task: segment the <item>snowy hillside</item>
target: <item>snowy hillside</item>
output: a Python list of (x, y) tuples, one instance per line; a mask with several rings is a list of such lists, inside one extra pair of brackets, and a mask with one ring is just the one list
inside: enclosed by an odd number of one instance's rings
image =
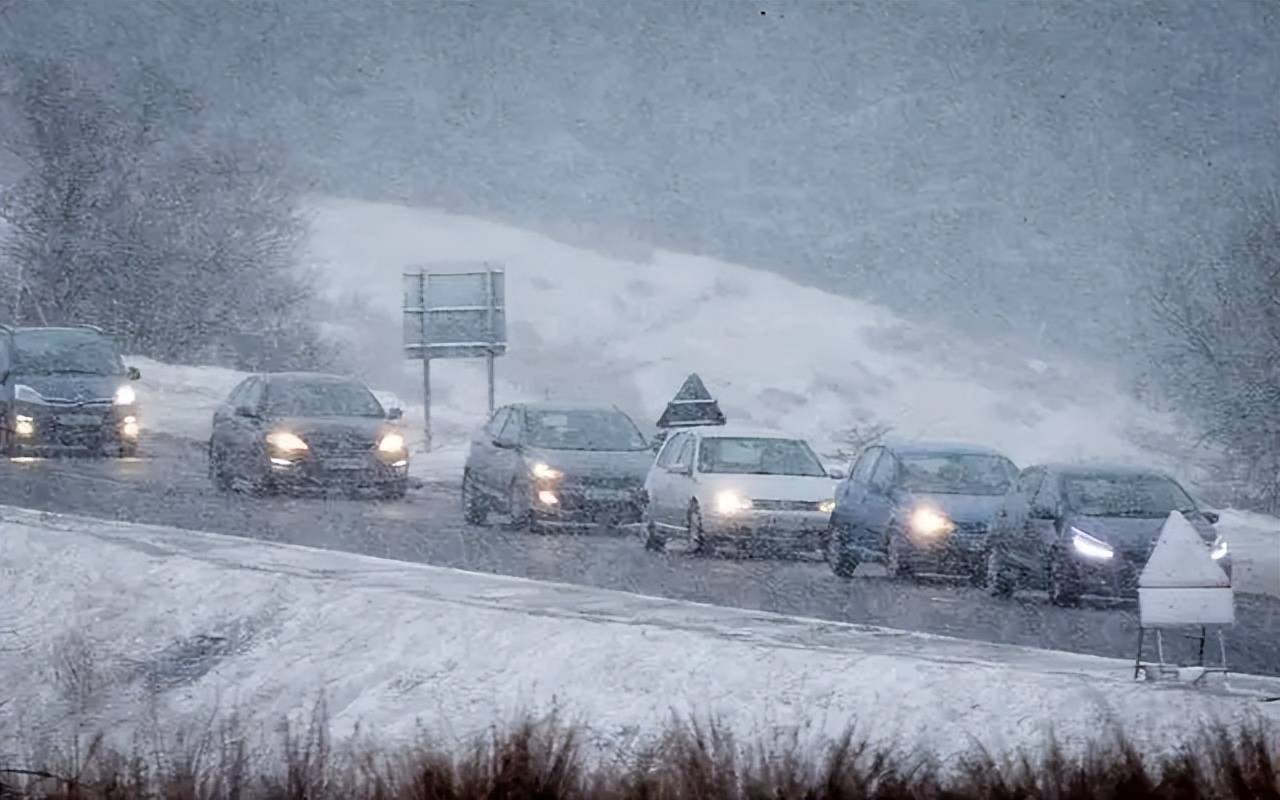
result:
[[(732, 418), (802, 433), (830, 452), (840, 431), (879, 422), (892, 426), (896, 435), (970, 440), (998, 446), (1020, 461), (1093, 457), (1121, 460), (1141, 458), (1130, 432), (1169, 426), (1123, 397), (1109, 374), (1076, 374), (1050, 364), (1009, 358), (997, 348), (977, 345), (944, 330), (910, 324), (881, 307), (798, 285), (776, 275), (714, 260), (659, 251), (646, 261), (630, 261), (568, 246), (539, 235), (472, 218), (397, 206), (327, 199), (314, 206), (310, 255), (328, 277), (338, 326), (357, 294), (365, 300), (342, 334), (356, 343), (373, 383), (387, 383), (405, 399), (419, 398), (417, 364), (398, 364), (401, 270), (432, 260), (490, 259), (507, 266), (510, 351), (499, 363), (499, 402), (536, 398), (585, 398), (618, 403), (651, 424), (688, 372), (699, 371)], [(456, 442), (484, 418), (483, 374), (480, 363), (450, 362), (435, 366), (437, 437)]]

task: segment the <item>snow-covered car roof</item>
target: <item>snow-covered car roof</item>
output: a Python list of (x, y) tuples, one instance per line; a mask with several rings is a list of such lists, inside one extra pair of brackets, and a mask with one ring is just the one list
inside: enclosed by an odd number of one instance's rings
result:
[(679, 428), (671, 429), (670, 435), (683, 431), (692, 431), (705, 438), (753, 438), (806, 441), (805, 437), (781, 431), (747, 427), (738, 425), (725, 425), (717, 426), (709, 425), (686, 428)]

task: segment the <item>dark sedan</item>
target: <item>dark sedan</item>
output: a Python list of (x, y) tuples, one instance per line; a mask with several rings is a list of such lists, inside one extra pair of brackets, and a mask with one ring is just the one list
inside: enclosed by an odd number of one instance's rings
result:
[(345, 377), (307, 373), (285, 373), (252, 376), (238, 385), (215, 414), (209, 450), (210, 474), (216, 485), (227, 490), (242, 484), (255, 492), (315, 488), (372, 489), (389, 498), (405, 496), (409, 458), (404, 435), (389, 421), (399, 417), (398, 409), (388, 413), (364, 384)]
[(1216, 514), (1202, 510), (1175, 480), (1158, 472), (1122, 467), (1105, 467), (1037, 465), (1023, 471), (997, 517), (988, 564), (987, 588), (996, 596), (1008, 596), (1020, 588), (1048, 590), (1051, 601), (1062, 606), (1076, 603), (1082, 595), (1136, 597), (1138, 578), (1170, 513), (1178, 511), (1197, 529), (1213, 559), (1230, 575), (1231, 565), (1226, 542), (1215, 532)]
[(835, 573), (848, 578), (864, 560), (883, 562), (891, 576), (907, 576), (920, 572), (963, 574), (975, 582), (982, 581), (991, 522), (1018, 470), (1011, 460), (995, 450), (963, 444), (904, 442), (871, 447), (860, 456), (849, 476), (838, 488), (826, 549), (827, 560)]
[(642, 517), (645, 479), (654, 452), (629, 416), (613, 407), (548, 404), (511, 405), (498, 410), (489, 423), (473, 437), (464, 473), (462, 493), (466, 520), (472, 524), (484, 524), (490, 512), (508, 514), (516, 527), (589, 526), (614, 526), (639, 523)]

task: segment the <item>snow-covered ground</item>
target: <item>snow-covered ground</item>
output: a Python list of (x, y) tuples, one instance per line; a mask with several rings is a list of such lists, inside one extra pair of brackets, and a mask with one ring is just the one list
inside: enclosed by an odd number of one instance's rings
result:
[(798, 728), (804, 736), (836, 733), (852, 721), (873, 740), (926, 745), (946, 757), (980, 744), (996, 752), (1042, 745), (1051, 728), (1067, 747), (1081, 746), (1119, 724), (1147, 750), (1170, 750), (1203, 723), (1280, 714), (1276, 705), (1256, 702), (1263, 694), (1280, 695), (1280, 680), (1235, 676), (1228, 691), (1133, 683), (1129, 662), (786, 617), (423, 566), (159, 527), (129, 525), (0, 507), (0, 569), (6, 589), (0, 596), (0, 683), (8, 696), (22, 697), (7, 735), (47, 733), (64, 745), (73, 731), (85, 736), (101, 728), (125, 737), (156, 720), (206, 729), (220, 716), (243, 715), (241, 722), (260, 732), (312, 705), (322, 691), (337, 734), (360, 730), (385, 740), (409, 742), (423, 725), (438, 736), (468, 736), (521, 713), (558, 710), (589, 725), (589, 742), (605, 753), (627, 748), (680, 714), (716, 715), (741, 732)]

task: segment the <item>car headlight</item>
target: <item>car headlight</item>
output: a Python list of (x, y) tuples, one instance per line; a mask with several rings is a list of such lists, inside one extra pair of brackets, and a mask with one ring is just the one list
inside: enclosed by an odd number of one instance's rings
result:
[(1211, 549), (1211, 558), (1216, 561), (1225, 558), (1229, 552), (1229, 548), (1227, 540), (1220, 535), (1218, 535), (1212, 544)]
[(911, 514), (910, 521), (911, 530), (915, 533), (922, 536), (935, 536), (948, 533), (954, 528), (954, 523), (944, 514), (932, 508), (918, 508)]
[(29, 437), (35, 434), (35, 420), (30, 416), (18, 414), (20, 415), (15, 415), (14, 434), (20, 437)]
[(556, 469), (545, 463), (538, 462), (531, 465), (530, 470), (532, 475), (535, 479), (547, 481), (559, 480), (565, 474), (560, 470)]
[(45, 404), (45, 399), (37, 390), (27, 385), (17, 383), (14, 387), (14, 397), (16, 401), (38, 404)]
[(1095, 537), (1077, 528), (1072, 527), (1072, 541), (1075, 551), (1081, 555), (1096, 560), (1111, 560), (1114, 555), (1114, 550), (1111, 546)]
[(734, 490), (723, 490), (716, 495), (716, 511), (721, 514), (733, 514), (750, 510), (753, 506), (752, 501)]
[(114, 405), (131, 405), (135, 403), (137, 398), (136, 392), (132, 386), (126, 385), (122, 385), (116, 389), (113, 398)]
[(830, 500), (825, 500), (819, 503), (818, 510), (820, 513), (829, 514), (833, 512), (835, 508), (835, 499), (828, 499)]
[(378, 447), (379, 452), (386, 454), (399, 454), (404, 452), (405, 448), (405, 439), (401, 434), (395, 433), (388, 433), (379, 440)]
[(267, 443), (272, 447), (281, 452), (290, 453), (305, 451), (309, 449), (305, 441), (297, 435), (290, 432), (282, 431), (270, 433), (267, 437)]

